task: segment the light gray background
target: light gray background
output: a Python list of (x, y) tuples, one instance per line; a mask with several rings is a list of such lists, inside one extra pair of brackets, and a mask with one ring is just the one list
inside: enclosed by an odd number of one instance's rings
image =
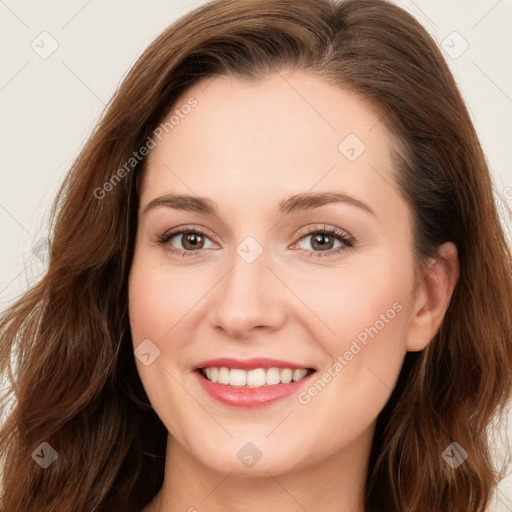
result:
[[(48, 0), (42, 3), (31, 0), (0, 0), (0, 229), (1, 239), (0, 262), (0, 310), (44, 273), (46, 263), (45, 238), (50, 204), (67, 170), (99, 118), (105, 105), (132, 64), (154, 37), (177, 18), (205, 1), (163, 0), (116, 2), (112, 0)], [(510, 65), (512, 49), (512, 0), (395, 0), (398, 4), (416, 16), (443, 48), (466, 101), (486, 152), (496, 185), (496, 192), (512, 207), (511, 125), (512, 115), (512, 69)], [(512, 512), (512, 475), (510, 472), (500, 487), (492, 512)], [(503, 214), (504, 224), (510, 229), (512, 222)], [(499, 459), (504, 457), (504, 449), (498, 448)], [(59, 46), (50, 56), (53, 44)]]

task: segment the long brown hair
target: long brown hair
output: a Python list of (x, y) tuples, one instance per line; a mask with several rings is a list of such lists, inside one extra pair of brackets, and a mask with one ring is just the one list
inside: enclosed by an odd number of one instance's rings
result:
[[(372, 103), (397, 141), (396, 180), (413, 213), (415, 262), (420, 269), (446, 240), (458, 246), (461, 273), (441, 328), (425, 351), (407, 354), (397, 386), (378, 419), (367, 480), (366, 511), (473, 512), (485, 510), (498, 477), (491, 459), (487, 430), (495, 413), (503, 408), (512, 388), (512, 260), (498, 215), (487, 164), (477, 135), (452, 75), (434, 41), (410, 14), (383, 0), (220, 0), (207, 3), (174, 23), (150, 45), (121, 84), (101, 120), (67, 175), (52, 208), (49, 268), (43, 278), (10, 307), (0, 318), (0, 371), (11, 383), (2, 405), (13, 404), (0, 432), (3, 480), (0, 506), (3, 512), (120, 510), (139, 511), (156, 493), (162, 484), (167, 431), (149, 404), (135, 367), (127, 310), (127, 281), (133, 252), (138, 202), (137, 180), (147, 159), (133, 157), (150, 139), (155, 143), (155, 129), (187, 88), (206, 77), (229, 75), (253, 81), (284, 68), (304, 70), (355, 92)], [(468, 458), (455, 470), (441, 455), (455, 441), (468, 453)], [(35, 461), (33, 451), (49, 449), (47, 442), (59, 457), (44, 470)]]

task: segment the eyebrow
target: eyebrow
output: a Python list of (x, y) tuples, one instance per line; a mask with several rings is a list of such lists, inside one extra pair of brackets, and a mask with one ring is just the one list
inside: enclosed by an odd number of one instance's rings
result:
[[(331, 203), (344, 203), (361, 209), (366, 212), (376, 216), (375, 212), (368, 205), (356, 198), (344, 193), (330, 192), (323, 193), (304, 193), (296, 194), (284, 200), (279, 203), (279, 213), (284, 214), (316, 208)], [(143, 210), (143, 215), (159, 207), (166, 207), (174, 209), (203, 213), (218, 216), (218, 209), (213, 201), (207, 198), (183, 194), (174, 194), (170, 193), (155, 198), (146, 205)]]

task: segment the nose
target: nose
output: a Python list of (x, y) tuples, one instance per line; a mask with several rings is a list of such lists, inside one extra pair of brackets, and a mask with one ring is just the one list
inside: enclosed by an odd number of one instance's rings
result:
[(211, 296), (211, 301), (209, 310), (210, 326), (236, 339), (247, 339), (256, 334), (260, 334), (265, 331), (271, 332), (282, 326), (286, 319), (285, 292), (283, 285), (268, 267), (270, 262), (265, 251), (255, 261), (248, 263), (235, 252), (230, 260), (231, 268), (215, 288), (215, 292)]

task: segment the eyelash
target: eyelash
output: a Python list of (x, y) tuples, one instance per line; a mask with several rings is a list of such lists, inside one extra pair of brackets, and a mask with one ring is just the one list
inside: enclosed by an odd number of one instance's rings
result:
[[(347, 233), (336, 228), (329, 228), (324, 226), (324, 228), (320, 229), (306, 230), (299, 234), (299, 238), (295, 245), (308, 236), (320, 234), (331, 236), (341, 242), (343, 245), (337, 248), (324, 251), (318, 251), (301, 249), (297, 249), (306, 252), (309, 257), (322, 257), (335, 255), (342, 251), (353, 248), (355, 244), (355, 239)], [(167, 245), (171, 239), (177, 236), (185, 234), (194, 234), (210, 238), (208, 233), (196, 228), (188, 228), (184, 227), (174, 231), (165, 232), (157, 237), (156, 242), (171, 253), (181, 257), (194, 256), (202, 249), (184, 251)]]

